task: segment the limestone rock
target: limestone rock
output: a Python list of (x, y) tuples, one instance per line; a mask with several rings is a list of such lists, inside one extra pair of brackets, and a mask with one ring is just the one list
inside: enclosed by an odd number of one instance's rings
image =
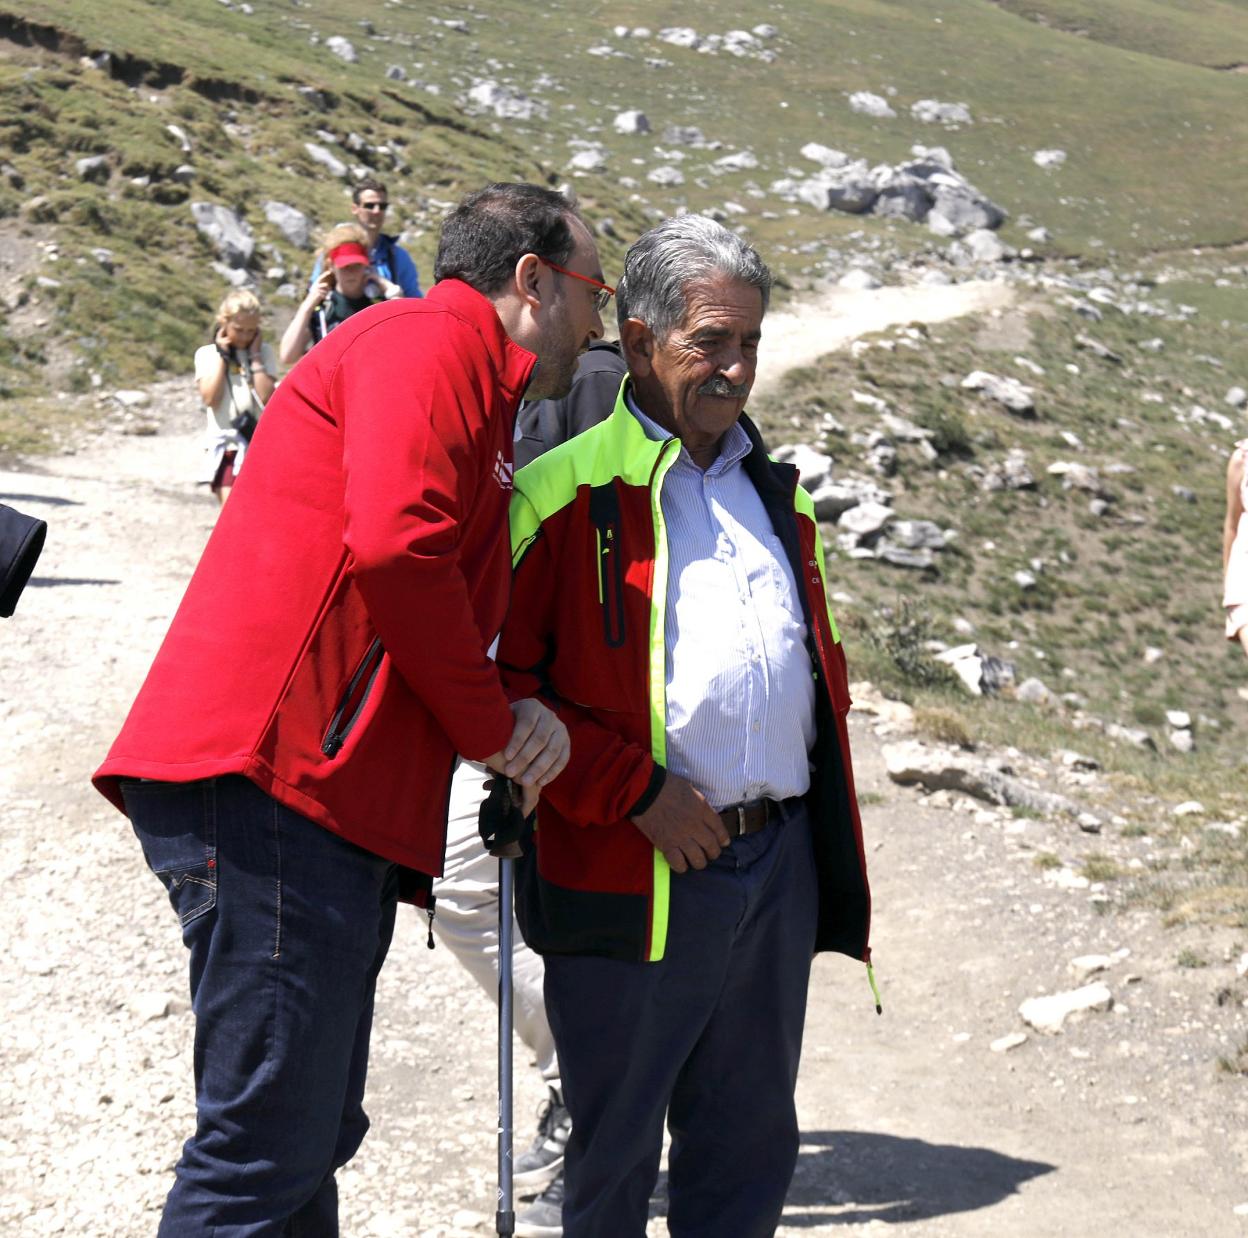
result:
[(1069, 968), (1078, 983), (1082, 984), (1089, 980), (1092, 976), (1108, 970), (1116, 961), (1113, 956), (1102, 954), (1092, 954), (1077, 957), (1071, 960)]
[(628, 135), (637, 135), (651, 132), (651, 125), (645, 114), (639, 110), (628, 110), (615, 115), (613, 122), (613, 127), (617, 133)]
[(214, 247), (220, 257), (230, 268), (239, 269), (246, 267), (252, 256), (255, 244), (249, 226), (233, 211), (223, 205), (205, 202), (192, 202), (190, 207), (197, 229)]
[(1061, 167), (1067, 159), (1066, 151), (1059, 149), (1044, 149), (1036, 151), (1033, 155), (1033, 162), (1038, 166), (1046, 170), (1051, 170)]
[(98, 183), (106, 182), (112, 173), (107, 155), (98, 154), (77, 159), (74, 164), (75, 172), (80, 180)]
[(828, 169), (835, 169), (843, 167), (850, 163), (850, 157), (843, 152), (815, 142), (806, 143), (798, 152), (805, 158), (819, 164)]
[(1048, 705), (1053, 699), (1053, 693), (1039, 678), (1031, 677), (1022, 682), (1015, 691), (1016, 699), (1025, 703)]
[(267, 221), (276, 227), (291, 244), (301, 249), (308, 249), (311, 244), (311, 221), (304, 213), (292, 206), (273, 200), (264, 202), (263, 207)]
[(971, 123), (972, 119), (969, 107), (966, 103), (946, 103), (931, 99), (921, 99), (912, 104), (910, 110), (912, 117), (922, 123), (938, 123), (950, 125)]
[(1240, 386), (1234, 386), (1229, 389), (1224, 398), (1225, 403), (1240, 409), (1248, 407), (1248, 390)]
[(804, 444), (791, 444), (777, 448), (773, 454), (777, 461), (793, 464), (798, 470), (800, 483), (807, 491), (812, 493), (829, 480), (834, 463), (833, 458)]
[(476, 84), (467, 92), (466, 101), (475, 110), (491, 113), (499, 119), (516, 120), (528, 120), (545, 115), (545, 106), (514, 87), (488, 80)]
[(896, 116), (896, 112), (883, 97), (867, 91), (858, 91), (849, 95), (849, 105), (851, 110), (857, 113), (879, 118), (892, 118)]
[(870, 537), (881, 532), (895, 517), (895, 513), (889, 508), (879, 503), (865, 502), (857, 505), (844, 512), (837, 521), (837, 527), (844, 532), (851, 533), (861, 539)]
[(325, 47), (335, 56), (347, 63), (356, 63), (358, 59), (358, 54), (353, 44), (344, 37), (335, 35), (325, 40)]
[(1023, 1002), (1019, 1008), (1020, 1018), (1035, 1030), (1048, 1035), (1060, 1034), (1068, 1017), (1092, 1011), (1107, 1011), (1113, 1007), (1113, 995), (1103, 982), (1094, 982), (1072, 991), (1030, 998)]
[(305, 142), (304, 148), (309, 156), (328, 171), (330, 175), (340, 179), (346, 177), (349, 171), (346, 164), (325, 147), (317, 143)]
[(1003, 377), (977, 370), (966, 376), (961, 383), (962, 388), (979, 392), (998, 403), (1011, 412), (1026, 417), (1035, 416), (1034, 391), (1011, 377)]

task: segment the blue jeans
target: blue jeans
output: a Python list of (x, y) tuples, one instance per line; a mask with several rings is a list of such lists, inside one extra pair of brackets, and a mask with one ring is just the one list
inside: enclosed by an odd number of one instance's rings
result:
[(810, 824), (805, 807), (798, 805), (786, 820), (734, 841), (706, 869), (671, 876), (666, 956), (655, 964), (594, 957), (545, 955), (545, 992), (572, 1129), (565, 1157), (564, 1238), (644, 1238), (650, 1197), (659, 1171), (664, 1115), (670, 1129), (668, 1227), (674, 1238), (768, 1238), (777, 1227), (796, 1162), (799, 1136), (794, 1098), (816, 929), (818, 898)]
[(132, 781), (122, 787), (126, 806), (150, 867), (166, 887), (190, 954), (190, 989), (196, 1021), (194, 1047), (197, 1129), (184, 1146), (160, 1224), (160, 1238), (334, 1238), (338, 1233), (335, 1171), (354, 1155), (369, 1125), (362, 1107), (376, 982), (393, 933), (398, 887), (397, 866), (340, 838), (275, 801), (243, 777), (233, 776), (182, 784)]

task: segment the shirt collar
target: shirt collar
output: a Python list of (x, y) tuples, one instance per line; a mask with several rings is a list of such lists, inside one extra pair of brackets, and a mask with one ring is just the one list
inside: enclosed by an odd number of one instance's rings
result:
[[(720, 473), (727, 470), (748, 455), (751, 449), (751, 441), (739, 421), (733, 423), (722, 439), (719, 456), (705, 472), (710, 473)], [(625, 387), (624, 398), (626, 406), (640, 424), (649, 439), (656, 441), (665, 441), (676, 437), (642, 411), (636, 402), (631, 383)], [(682, 445), (680, 451), (680, 460), (689, 464), (693, 463), (686, 448)]]

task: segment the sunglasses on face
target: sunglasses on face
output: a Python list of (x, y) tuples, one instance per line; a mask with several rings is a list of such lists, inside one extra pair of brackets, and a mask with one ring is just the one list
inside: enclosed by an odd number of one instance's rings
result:
[(602, 314), (616, 292), (615, 288), (591, 277), (586, 276), (567, 269), (553, 262), (539, 256), (539, 261), (552, 270), (591, 285), (598, 290), (594, 295), (593, 302), (596, 312)]
[(360, 209), (368, 211), (378, 211), (383, 212), (388, 209), (388, 202), (360, 202), (358, 205)]

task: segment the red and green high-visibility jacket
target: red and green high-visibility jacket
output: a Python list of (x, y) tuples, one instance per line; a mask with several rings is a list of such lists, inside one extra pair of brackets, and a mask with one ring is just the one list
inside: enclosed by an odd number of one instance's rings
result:
[[(666, 728), (664, 620), (668, 577), (667, 534), (659, 498), (664, 476), (679, 452), (678, 440), (650, 440), (624, 403), (623, 386), (610, 418), (544, 454), (516, 474), (510, 517), (514, 574), (512, 598), (497, 657), (505, 686), (512, 697), (539, 695), (555, 708), (570, 730), (569, 766), (542, 792), (536, 834), (517, 874), (517, 914), (527, 942), (540, 953), (587, 954), (637, 961), (662, 959), (666, 940), (670, 872), (666, 861), (629, 818), (652, 802), (664, 779)], [(799, 583), (817, 689), (812, 782), (807, 798), (819, 878), (820, 909), (816, 946), (869, 962), (870, 895), (845, 722), (850, 703), (844, 654), (826, 600), (823, 550), (810, 498), (797, 484), (797, 469), (770, 460), (755, 427), (741, 418), (753, 447), (742, 463), (758, 491)]]

